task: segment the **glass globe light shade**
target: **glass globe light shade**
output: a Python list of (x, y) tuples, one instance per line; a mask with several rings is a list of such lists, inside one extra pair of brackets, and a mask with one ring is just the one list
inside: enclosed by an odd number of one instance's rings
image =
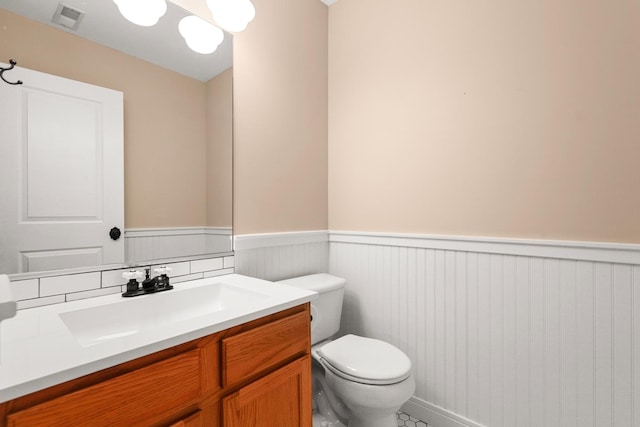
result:
[(255, 8), (250, 0), (207, 0), (207, 5), (210, 10), (217, 25), (225, 30), (233, 33), (242, 31), (246, 28), (247, 24), (255, 18)]
[(197, 16), (188, 16), (181, 19), (178, 26), (179, 31), (189, 48), (198, 53), (203, 54), (208, 54), (213, 53), (224, 39), (224, 34), (222, 30), (201, 18)]
[(167, 11), (167, 5), (165, 0), (113, 0), (122, 15), (128, 20), (136, 25), (148, 27), (155, 25), (158, 21)]

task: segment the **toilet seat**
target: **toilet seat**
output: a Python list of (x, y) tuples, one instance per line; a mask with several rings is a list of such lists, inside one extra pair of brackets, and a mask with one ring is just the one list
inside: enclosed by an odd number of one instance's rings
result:
[(353, 335), (347, 335), (321, 346), (317, 352), (323, 365), (337, 375), (348, 380), (364, 384), (381, 385), (388, 385), (400, 382), (409, 377), (411, 369), (411, 361), (402, 351), (390, 344), (379, 340)]

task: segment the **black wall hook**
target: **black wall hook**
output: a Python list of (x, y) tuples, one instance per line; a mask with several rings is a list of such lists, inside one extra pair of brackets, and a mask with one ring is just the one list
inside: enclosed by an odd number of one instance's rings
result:
[(24, 83), (20, 80), (19, 80), (15, 82), (11, 82), (5, 79), (3, 75), (5, 71), (8, 71), (13, 69), (16, 64), (17, 64), (15, 60), (11, 59), (9, 60), (10, 66), (11, 67), (5, 68), (0, 67), (0, 78), (6, 83), (12, 85), (19, 85)]

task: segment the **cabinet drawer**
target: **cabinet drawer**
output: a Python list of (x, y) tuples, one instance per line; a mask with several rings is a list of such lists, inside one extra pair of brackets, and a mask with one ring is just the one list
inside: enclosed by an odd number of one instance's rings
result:
[(308, 353), (310, 348), (310, 316), (308, 310), (253, 329), (222, 340), (222, 374), (224, 387), (246, 379), (256, 374), (265, 372), (295, 356)]
[(7, 416), (8, 426), (12, 427), (44, 425), (51, 426), (123, 426), (148, 425), (160, 421), (168, 415), (189, 405), (197, 403), (201, 393), (199, 369), (200, 363), (200, 350), (193, 350), (137, 370), (60, 397)]
[(197, 411), (197, 412), (181, 420), (170, 425), (169, 427), (203, 427), (204, 423), (201, 411)]

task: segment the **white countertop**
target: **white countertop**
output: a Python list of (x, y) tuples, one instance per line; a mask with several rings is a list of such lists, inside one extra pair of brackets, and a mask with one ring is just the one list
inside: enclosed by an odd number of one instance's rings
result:
[[(311, 301), (317, 296), (314, 292), (239, 275), (233, 274), (177, 284), (175, 289), (161, 293), (131, 298), (123, 298), (118, 294), (17, 311), (16, 317), (0, 322), (0, 403), (91, 373), (177, 345)], [(164, 323), (161, 327), (143, 328), (131, 334), (83, 346), (66, 326), (59, 314), (117, 303), (129, 304), (142, 298), (148, 298), (150, 302), (154, 297), (217, 284), (224, 283), (265, 295), (258, 299), (248, 301), (237, 306)]]
[(14, 317), (17, 311), (17, 303), (13, 299), (11, 290), (10, 286), (10, 282), (7, 275), (0, 274), (0, 321)]

